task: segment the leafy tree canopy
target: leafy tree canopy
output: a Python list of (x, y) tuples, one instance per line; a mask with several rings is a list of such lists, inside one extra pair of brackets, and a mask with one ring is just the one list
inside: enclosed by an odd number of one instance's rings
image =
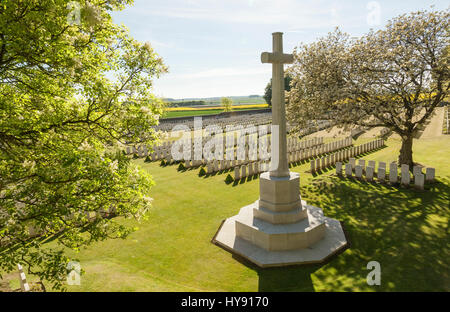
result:
[[(264, 96), (263, 96), (266, 102), (269, 106), (273, 105), (271, 104), (272, 96), (272, 80), (271, 78), (269, 82), (266, 86)], [(284, 80), (284, 85), (285, 91), (290, 91), (291, 87), (290, 88), (290, 83), (292, 79), (289, 75), (285, 75)]]
[(230, 98), (225, 97), (221, 98), (221, 104), (224, 109), (225, 112), (230, 112), (232, 110), (232, 106), (233, 102), (231, 98)]
[[(0, 6), (0, 266), (3, 271), (12, 271), (19, 262), (31, 272), (61, 288), (65, 276), (68, 259), (64, 252), (66, 247), (76, 250), (100, 239), (124, 237), (132, 230), (111, 219), (101, 217), (98, 213), (112, 207), (119, 216), (141, 218), (150, 206), (149, 190), (153, 182), (149, 176), (129, 161), (117, 148), (124, 144), (151, 143), (157, 138), (152, 128), (162, 111), (162, 102), (151, 93), (152, 79), (167, 71), (162, 60), (148, 43), (143, 44), (130, 37), (126, 28), (113, 23), (110, 13), (133, 3), (129, 0), (101, 0), (80, 1), (78, 7), (69, 1), (57, 0), (3, 0)], [(50, 249), (43, 244), (47, 238), (54, 238)]]
[(314, 120), (326, 118), (334, 120), (338, 125), (359, 125), (369, 127), (385, 126), (402, 137), (402, 146), (399, 157), (399, 163), (413, 166), (412, 149), (413, 136), (418, 132), (437, 106), (449, 92), (449, 44), (450, 18), (448, 9), (444, 11), (421, 11), (399, 16), (389, 21), (385, 28), (378, 31), (372, 31), (358, 39), (350, 39), (348, 35), (337, 30), (314, 43), (297, 47), (294, 51), (294, 65), (287, 70), (293, 78), (291, 90), (288, 95), (288, 118), (300, 126), (304, 126), (308, 120)]

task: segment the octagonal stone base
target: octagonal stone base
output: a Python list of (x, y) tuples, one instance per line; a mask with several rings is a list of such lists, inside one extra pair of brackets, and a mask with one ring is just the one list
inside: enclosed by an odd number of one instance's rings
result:
[(299, 190), (300, 177), (298, 173), (290, 172), (288, 177), (271, 177), (269, 172), (265, 172), (260, 175), (260, 192), (259, 207), (276, 212), (288, 211), (300, 208), (301, 210), (301, 204)]
[[(347, 246), (347, 241), (341, 225), (339, 221), (324, 216), (320, 208), (309, 205), (302, 201), (302, 210), (308, 214), (304, 219), (292, 224), (274, 224), (255, 218), (254, 213), (258, 208), (258, 201), (241, 209), (239, 214), (225, 220), (212, 242), (245, 258), (261, 267), (267, 267), (284, 266), (298, 264), (321, 263)], [(285, 248), (278, 248), (285, 243), (289, 244), (289, 236), (292, 238), (290, 242), (297, 241), (294, 245), (286, 245)], [(272, 246), (278, 246), (275, 250)]]

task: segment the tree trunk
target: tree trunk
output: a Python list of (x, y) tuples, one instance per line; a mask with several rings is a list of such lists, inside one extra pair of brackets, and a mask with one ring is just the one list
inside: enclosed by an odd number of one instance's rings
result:
[(412, 146), (413, 144), (413, 136), (414, 135), (410, 134), (407, 136), (402, 137), (402, 144), (399, 157), (399, 165), (405, 164), (409, 165), (409, 169), (412, 170), (413, 166)]

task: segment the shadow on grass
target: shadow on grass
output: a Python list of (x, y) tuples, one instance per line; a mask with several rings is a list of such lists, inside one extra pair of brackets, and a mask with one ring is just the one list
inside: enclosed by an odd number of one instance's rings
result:
[[(347, 235), (352, 244), (351, 255), (344, 254), (328, 264), (334, 271), (344, 275), (353, 282), (351, 290), (415, 291), (449, 291), (448, 244), (450, 180), (448, 178), (431, 185), (427, 192), (418, 192), (413, 189), (399, 189), (388, 185), (359, 181), (355, 179), (341, 179), (337, 177), (327, 177), (327, 180), (317, 179), (312, 184), (302, 188), (301, 193), (309, 204), (323, 208), (325, 215), (337, 219), (345, 224)], [(374, 289), (367, 286), (365, 278), (368, 272), (365, 268), (368, 262), (374, 260), (381, 264), (382, 274), (382, 284)], [(325, 269), (316, 275), (319, 279), (328, 277)], [(343, 287), (336, 278), (336, 290)]]
[(276, 268), (266, 268), (262, 269), (251, 262), (240, 256), (233, 254), (232, 258), (256, 272), (257, 272), (259, 280), (258, 287), (259, 292), (290, 291), (314, 292), (314, 286), (310, 276), (323, 265), (311, 265), (295, 266)]
[[(320, 178), (301, 188), (301, 194), (308, 203), (322, 208), (326, 216), (337, 219), (345, 225), (346, 235), (351, 244), (349, 249), (332, 258), (324, 264), (304, 265), (262, 269), (238, 255), (232, 257), (257, 273), (259, 280), (258, 291), (265, 291), (450, 291), (448, 260), (449, 214), (450, 179), (446, 178), (431, 185), (427, 192), (418, 192), (413, 189), (401, 189), (378, 183), (367, 183), (328, 175), (325, 179)], [(366, 279), (369, 272), (366, 267), (369, 261), (378, 261), (381, 266), (381, 286), (368, 286)]]

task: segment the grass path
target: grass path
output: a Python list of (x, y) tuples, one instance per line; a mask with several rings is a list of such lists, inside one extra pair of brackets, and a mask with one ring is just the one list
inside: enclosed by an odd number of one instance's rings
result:
[(433, 113), (432, 117), (431, 117), (429, 122), (420, 137), (421, 138), (423, 139), (437, 137), (443, 135), (442, 132), (445, 108), (443, 107), (438, 107)]

